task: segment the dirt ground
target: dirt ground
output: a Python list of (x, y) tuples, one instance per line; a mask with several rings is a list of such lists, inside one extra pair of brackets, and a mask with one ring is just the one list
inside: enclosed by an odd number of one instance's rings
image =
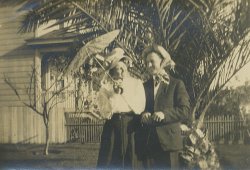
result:
[[(43, 155), (43, 145), (0, 145), (0, 169), (80, 169), (94, 169), (96, 165), (97, 158), (99, 150), (99, 144), (59, 144), (55, 145), (50, 145), (50, 153), (47, 157)], [(239, 170), (245, 169), (249, 169), (250, 165), (250, 145), (217, 145), (216, 149), (219, 156), (220, 162), (223, 168), (232, 170), (236, 169)]]

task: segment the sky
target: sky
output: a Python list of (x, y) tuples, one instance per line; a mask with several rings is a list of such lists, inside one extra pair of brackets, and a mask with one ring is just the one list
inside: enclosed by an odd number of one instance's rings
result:
[[(248, 63), (244, 66), (244, 67), (239, 70), (237, 74), (233, 77), (232, 78), (228, 83), (227, 86), (230, 87), (234, 88), (238, 86), (244, 85), (246, 81), (250, 81), (250, 62)], [(248, 33), (245, 38), (244, 40), (249, 41), (250, 41), (250, 33)], [(238, 55), (237, 50), (236, 51), (236, 55)], [(236, 50), (238, 48), (237, 46)], [(249, 50), (249, 48), (246, 49)]]
[(231, 80), (227, 83), (227, 87), (232, 87), (234, 88), (238, 86), (244, 85), (246, 81), (250, 81), (250, 63), (249, 63), (243, 67)]

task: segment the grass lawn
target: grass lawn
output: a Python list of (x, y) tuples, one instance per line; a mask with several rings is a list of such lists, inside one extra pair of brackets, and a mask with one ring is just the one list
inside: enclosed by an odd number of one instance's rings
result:
[(225, 169), (233, 169), (242, 170), (244, 169), (249, 170), (250, 168), (250, 146), (249, 144), (247, 145), (217, 145), (216, 148), (219, 158), (221, 164), (224, 170)]
[[(99, 144), (60, 144), (56, 145), (50, 145), (50, 153), (47, 157), (43, 155), (43, 145), (0, 145), (0, 169), (28, 169), (26, 168), (33, 169), (67, 169), (76, 168), (74, 169), (83, 168), (88, 169), (95, 168), (96, 163), (99, 150)], [(246, 169), (250, 169), (250, 145), (217, 145), (216, 148), (223, 169), (240, 169), (238, 170)]]
[(87, 168), (85, 169), (95, 168), (97, 160), (97, 156), (99, 151), (99, 144), (60, 144), (56, 145), (51, 145), (49, 149), (50, 153), (46, 156), (43, 155), (43, 145), (0, 145), (0, 169), (21, 168), (28, 169), (26, 168), (35, 169), (50, 169), (54, 168), (58, 169), (63, 168), (67, 169), (72, 168)]

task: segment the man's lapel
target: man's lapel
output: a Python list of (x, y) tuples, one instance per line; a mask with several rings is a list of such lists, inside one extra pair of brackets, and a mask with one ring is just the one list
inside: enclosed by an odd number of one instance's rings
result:
[(147, 98), (146, 103), (146, 110), (150, 112), (153, 112), (154, 106), (155, 105), (151, 105), (154, 103), (154, 85), (153, 78), (150, 78), (146, 83), (146, 88), (145, 86), (146, 90), (145, 88), (146, 92), (146, 100)]
[(161, 82), (160, 82), (158, 90), (155, 97), (155, 101), (156, 101), (159, 95), (162, 91), (164, 89), (165, 83)]
[(161, 82), (159, 86), (159, 88), (156, 94), (155, 99), (154, 105), (154, 109), (158, 109), (156, 107), (158, 104), (159, 99), (160, 101), (159, 95), (162, 93), (167, 93), (167, 91), (169, 84), (162, 82)]
[(150, 98), (154, 97), (154, 83), (153, 78), (150, 78), (148, 81), (148, 88), (147, 86), (148, 90), (148, 91), (150, 95), (149, 94)]

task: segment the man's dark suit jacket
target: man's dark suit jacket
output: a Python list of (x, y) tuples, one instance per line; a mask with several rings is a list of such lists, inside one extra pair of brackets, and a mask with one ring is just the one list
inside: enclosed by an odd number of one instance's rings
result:
[(157, 133), (158, 138), (160, 144), (163, 151), (172, 151), (181, 150), (183, 147), (183, 143), (181, 135), (180, 123), (189, 120), (189, 110), (190, 108), (189, 97), (185, 87), (184, 83), (180, 80), (170, 77), (169, 84), (162, 82), (160, 84), (154, 100), (154, 85), (153, 78), (149, 79), (144, 85), (146, 96), (146, 105), (145, 112), (153, 113), (158, 111), (163, 112), (165, 116), (164, 120), (160, 123), (156, 123), (154, 127)]

